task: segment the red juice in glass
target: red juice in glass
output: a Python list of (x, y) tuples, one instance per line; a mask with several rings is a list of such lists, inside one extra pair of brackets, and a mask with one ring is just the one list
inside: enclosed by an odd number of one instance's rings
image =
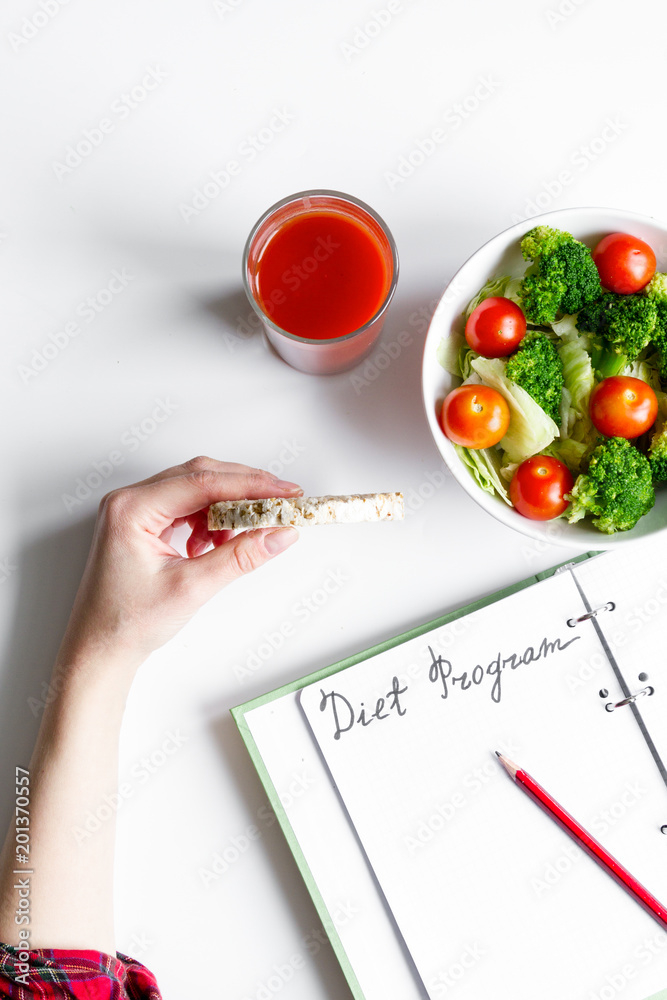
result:
[(385, 224), (370, 208), (348, 195), (326, 191), (314, 191), (291, 196), (271, 208), (258, 222), (249, 238), (244, 255), (244, 281), (251, 303), (262, 319), (267, 337), (281, 357), (294, 367), (310, 373), (331, 373), (351, 368), (368, 354), (378, 336), (396, 285), (398, 266), (395, 244)]

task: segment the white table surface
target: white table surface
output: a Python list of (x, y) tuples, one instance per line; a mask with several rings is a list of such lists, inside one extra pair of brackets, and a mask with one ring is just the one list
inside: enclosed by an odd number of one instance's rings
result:
[[(619, 207), (667, 219), (663, 101), (665, 14), (657, 0), (609, 0), (526, 2), (450, 4), (433, 0), (357, 2), (120, 0), (85, 5), (79, 0), (6, 0), (0, 15), (3, 155), (0, 195), (0, 295), (5, 351), (2, 400), (5, 483), (0, 531), (1, 596), (5, 657), (0, 680), (0, 754), (5, 792), (0, 817), (6, 823), (13, 765), (27, 762), (39, 721), (39, 701), (82, 569), (98, 501), (103, 493), (200, 453), (265, 467), (300, 482), (309, 494), (403, 489), (409, 504), (405, 523), (305, 530), (296, 548), (215, 598), (178, 637), (142, 667), (128, 707), (122, 739), (121, 779), (130, 790), (119, 812), (117, 867), (117, 945), (155, 970), (167, 1000), (185, 1000), (214, 975), (207, 997), (342, 999), (350, 995), (316, 914), (228, 711), (239, 702), (568, 558), (572, 550), (533, 542), (489, 519), (446, 474), (423, 417), (420, 389), (421, 350), (428, 317), (453, 272), (485, 239), (537, 211), (585, 204)], [(310, 377), (289, 368), (242, 325), (251, 314), (240, 285), (240, 258), (247, 231), (265, 208), (288, 193), (314, 186), (348, 191), (371, 204), (388, 221), (402, 261), (398, 290), (370, 364), (350, 374)], [(242, 845), (237, 862), (206, 888), (198, 872), (230, 844)], [(65, 497), (116, 452), (109, 476), (77, 504)], [(399, 164), (421, 145), (430, 155), (405, 179), (396, 180)], [(388, 366), (385, 346), (405, 330), (411, 341)], [(287, 639), (266, 643), (287, 622), (295, 627)], [(240, 165), (223, 189), (226, 164)]]

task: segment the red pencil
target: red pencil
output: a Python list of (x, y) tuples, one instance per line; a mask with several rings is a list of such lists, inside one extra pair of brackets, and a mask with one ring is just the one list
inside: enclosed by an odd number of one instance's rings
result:
[(663, 928), (667, 929), (667, 908), (661, 903), (642, 885), (588, 832), (526, 772), (496, 751), (499, 760), (513, 780), (553, 819), (605, 870), (629, 893), (641, 904), (644, 908)]

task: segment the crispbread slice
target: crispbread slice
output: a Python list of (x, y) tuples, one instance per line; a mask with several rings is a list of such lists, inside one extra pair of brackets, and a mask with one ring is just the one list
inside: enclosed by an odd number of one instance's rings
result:
[(247, 499), (214, 503), (209, 507), (208, 520), (208, 530), (229, 530), (336, 523), (353, 523), (369, 521), (398, 520), (404, 517), (403, 497), (401, 493), (377, 493), (336, 496), (255, 499)]

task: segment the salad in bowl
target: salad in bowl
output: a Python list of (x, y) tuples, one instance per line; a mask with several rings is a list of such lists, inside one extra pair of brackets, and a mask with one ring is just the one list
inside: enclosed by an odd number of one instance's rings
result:
[[(423, 381), (427, 416), (437, 445), (457, 480), (490, 512), (524, 533), (589, 548), (600, 548), (665, 527), (667, 490), (661, 496), (661, 485), (667, 478), (667, 275), (661, 268), (667, 234), (656, 224), (625, 213), (581, 209), (553, 213), (514, 227), (485, 245), (458, 272), (435, 313), (426, 343)], [(556, 520), (560, 530), (547, 529)]]

